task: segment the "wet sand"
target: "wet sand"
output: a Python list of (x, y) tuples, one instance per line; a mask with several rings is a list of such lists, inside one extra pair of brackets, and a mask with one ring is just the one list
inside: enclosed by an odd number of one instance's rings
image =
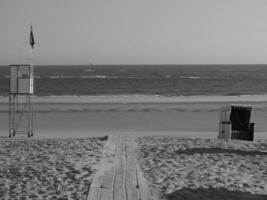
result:
[[(221, 106), (232, 103), (238, 103), (254, 105), (251, 121), (255, 122), (255, 137), (267, 137), (267, 126), (266, 122), (267, 116), (267, 102), (264, 98), (232, 97), (212, 97), (208, 98), (200, 97), (181, 97), (177, 98), (157, 97), (124, 97), (66, 97), (38, 97), (34, 98), (35, 103), (34, 106), (34, 132), (36, 137), (82, 137), (103, 136), (108, 134), (117, 133), (140, 135), (157, 135), (163, 132), (169, 135), (173, 135), (177, 134), (181, 136), (196, 137), (216, 137), (218, 129), (218, 111)], [(0, 98), (0, 135), (6, 136), (8, 132), (8, 109), (7, 98)]]

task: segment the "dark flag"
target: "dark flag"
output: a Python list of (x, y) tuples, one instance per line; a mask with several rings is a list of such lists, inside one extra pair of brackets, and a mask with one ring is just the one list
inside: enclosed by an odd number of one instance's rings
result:
[(30, 36), (30, 44), (33, 50), (35, 44), (34, 37), (32, 29), (32, 25), (31, 27)]

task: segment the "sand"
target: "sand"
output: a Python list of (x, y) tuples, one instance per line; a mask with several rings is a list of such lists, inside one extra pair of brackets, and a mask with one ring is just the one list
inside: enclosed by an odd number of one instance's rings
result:
[(105, 138), (73, 139), (29, 139), (31, 140), (20, 138), (13, 139), (5, 138), (0, 138), (0, 199), (51, 199), (86, 199), (90, 185), (92, 181), (92, 177), (96, 170), (97, 165), (101, 159), (101, 154), (103, 146), (105, 142)]
[[(221, 197), (226, 194), (226, 199), (242, 197), (252, 199), (258, 195), (264, 195), (266, 191), (266, 154), (242, 152), (248, 150), (252, 151), (266, 150), (267, 126), (266, 122), (267, 116), (267, 96), (219, 97), (186, 97), (136, 96), (109, 96), (87, 97), (61, 96), (57, 97), (35, 97), (34, 112), (34, 138), (28, 148), (27, 140), (0, 139), (0, 196), (15, 196), (20, 194), (28, 196), (33, 199), (74, 198), (85, 195), (86, 189), (85, 185), (90, 185), (93, 174), (96, 170), (100, 159), (103, 142), (96, 139), (85, 139), (89, 137), (96, 137), (114, 133), (142, 136), (147, 135), (152, 136), (138, 139), (140, 145), (139, 160), (147, 178), (151, 183), (151, 189), (155, 199), (176, 199), (180, 196), (185, 198), (199, 199), (191, 197), (195, 194), (200, 194), (207, 199), (211, 196), (217, 194)], [(265, 138), (264, 142), (247, 143), (237, 142), (226, 144), (210, 138), (217, 136), (218, 128), (218, 108), (231, 103), (242, 103), (255, 105), (252, 115), (252, 121), (256, 123), (255, 138)], [(0, 136), (8, 136), (8, 97), (0, 97)], [(170, 139), (167, 135), (183, 137), (188, 138), (183, 140), (174, 137)], [(201, 137), (206, 139), (194, 139), (189, 137)], [(56, 137), (63, 137), (66, 139), (53, 139)], [(157, 135), (164, 135), (167, 137), (157, 137)], [(84, 139), (74, 139), (82, 136)], [(223, 147), (223, 151), (217, 149)], [(57, 177), (54, 181), (52, 177)]]
[(236, 141), (224, 142), (221, 140), (206, 138), (183, 138), (161, 136), (163, 137), (141, 137), (137, 139), (139, 146), (138, 154), (138, 159), (145, 176), (150, 183), (150, 188), (154, 200), (205, 199), (267, 199), (267, 140), (260, 140), (253, 142)]
[[(217, 96), (205, 95), (179, 96), (175, 96), (153, 95), (137, 95), (132, 94), (128, 95), (100, 95), (96, 96), (92, 95), (87, 95), (89, 96), (84, 95), (76, 96), (72, 95), (50, 96), (33, 96), (34, 102), (41, 103), (119, 103), (176, 103), (183, 103), (188, 102), (192, 103), (199, 102), (218, 102), (216, 103), (223, 102), (267, 102), (267, 95), (251, 95), (229, 96), (223, 96), (215, 95)], [(8, 96), (0, 96), (0, 103), (8, 102)]]
[[(174, 97), (152, 96), (141, 96), (129, 95), (127, 96), (80, 96), (34, 97), (34, 129), (35, 137), (88, 137), (103, 136), (112, 133), (143, 135), (160, 135), (165, 132), (168, 135), (178, 135), (186, 137), (213, 137), (217, 135), (219, 118), (218, 111), (221, 106), (232, 103), (242, 103), (255, 105), (252, 114), (252, 122), (255, 122), (255, 138), (263, 137), (267, 138), (267, 126), (266, 122), (267, 116), (267, 100), (266, 96), (216, 97)], [(0, 96), (0, 136), (8, 136), (8, 99)]]

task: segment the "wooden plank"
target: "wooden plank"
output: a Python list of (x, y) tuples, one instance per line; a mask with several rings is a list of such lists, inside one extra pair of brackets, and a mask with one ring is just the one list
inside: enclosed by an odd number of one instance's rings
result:
[(116, 140), (117, 140), (118, 136), (117, 134), (113, 134), (109, 136), (110, 138), (110, 142), (114, 144), (115, 144)]
[(123, 187), (124, 175), (124, 166), (122, 162), (119, 166), (117, 166), (116, 170), (116, 174), (114, 186), (115, 190), (119, 189)]
[(138, 196), (137, 189), (134, 187), (127, 187), (127, 199), (130, 200), (138, 200)]
[(109, 153), (113, 154), (117, 154), (116, 153), (117, 144), (116, 144), (118, 139), (118, 135), (110, 135), (108, 140), (108, 144), (106, 144), (110, 147), (108, 149)]
[(134, 157), (131, 156), (126, 158), (127, 165), (126, 168), (127, 166), (127, 170), (135, 170), (136, 168), (136, 163)]
[(124, 164), (123, 160), (124, 152), (123, 145), (124, 145), (121, 134), (119, 135), (117, 139), (117, 144), (116, 142), (117, 148), (116, 146), (117, 152), (116, 150), (116, 155), (119, 160), (117, 161), (119, 162), (116, 168), (116, 175), (114, 185), (114, 200), (126, 200), (125, 192), (124, 187)]
[(116, 145), (115, 150), (115, 155), (118, 156), (119, 154), (120, 149), (119, 148), (120, 142), (120, 138), (118, 135), (115, 142), (115, 147)]
[(91, 187), (101, 187), (101, 185), (103, 181), (103, 175), (99, 175), (94, 177), (92, 182)]
[(126, 185), (128, 197), (128, 200), (137, 200), (138, 196), (137, 192), (137, 188), (136, 171), (134, 170), (129, 170), (128, 168), (127, 172)]
[(111, 188), (112, 190), (113, 185), (114, 173), (114, 169), (108, 169), (110, 170), (106, 170), (104, 173), (103, 181), (101, 185), (101, 188)]
[(117, 147), (118, 149), (117, 157), (123, 159), (124, 157), (124, 152), (125, 154), (124, 147), (124, 142), (120, 136)]
[(114, 185), (114, 200), (122, 200), (126, 199), (125, 195), (124, 186), (124, 165), (123, 160), (120, 160), (120, 164), (117, 166), (116, 171), (116, 175)]
[(113, 193), (112, 189), (108, 188), (101, 188), (101, 191), (100, 200), (113, 200)]
[(128, 148), (127, 149), (129, 150), (126, 150), (130, 153), (134, 153), (134, 145), (132, 140), (128, 140), (127, 142), (126, 140), (126, 144)]
[(128, 200), (137, 200), (138, 198), (137, 186), (136, 169), (135, 157), (133, 144), (131, 138), (127, 138), (125, 142), (127, 148), (126, 149), (127, 152), (126, 153), (127, 157), (125, 158), (126, 160), (126, 176), (127, 174), (126, 181), (126, 186), (128, 198)]
[(119, 136), (118, 135), (114, 135), (113, 141), (114, 147), (114, 154), (116, 157), (118, 150), (118, 144)]
[(118, 160), (116, 161), (118, 162), (116, 168), (116, 174), (114, 182), (114, 200), (125, 200), (126, 198), (124, 188), (124, 164), (123, 160), (124, 152), (123, 146), (124, 144), (122, 138), (122, 136), (118, 136), (116, 143), (116, 156)]
[(146, 181), (145, 178), (144, 178), (140, 168), (138, 167), (137, 173), (138, 187), (139, 192), (140, 196), (140, 199), (143, 200), (151, 200), (151, 195)]
[(130, 186), (135, 187), (133, 188), (137, 188), (138, 183), (136, 173), (137, 173), (136, 171), (136, 167), (135, 169), (127, 170), (127, 179), (126, 177), (127, 182), (125, 183), (127, 183), (127, 187)]
[(88, 194), (87, 200), (98, 200), (100, 195), (100, 188), (94, 187), (90, 187), (89, 196)]

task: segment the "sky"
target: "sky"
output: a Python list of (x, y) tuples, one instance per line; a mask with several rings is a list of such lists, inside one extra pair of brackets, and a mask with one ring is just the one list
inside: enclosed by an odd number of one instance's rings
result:
[(267, 64), (267, 0), (262, 0), (0, 0), (0, 65), (28, 63), (30, 57), (29, 34), (32, 23), (36, 44), (33, 54), (35, 64), (41, 65), (60, 64), (126, 64)]

